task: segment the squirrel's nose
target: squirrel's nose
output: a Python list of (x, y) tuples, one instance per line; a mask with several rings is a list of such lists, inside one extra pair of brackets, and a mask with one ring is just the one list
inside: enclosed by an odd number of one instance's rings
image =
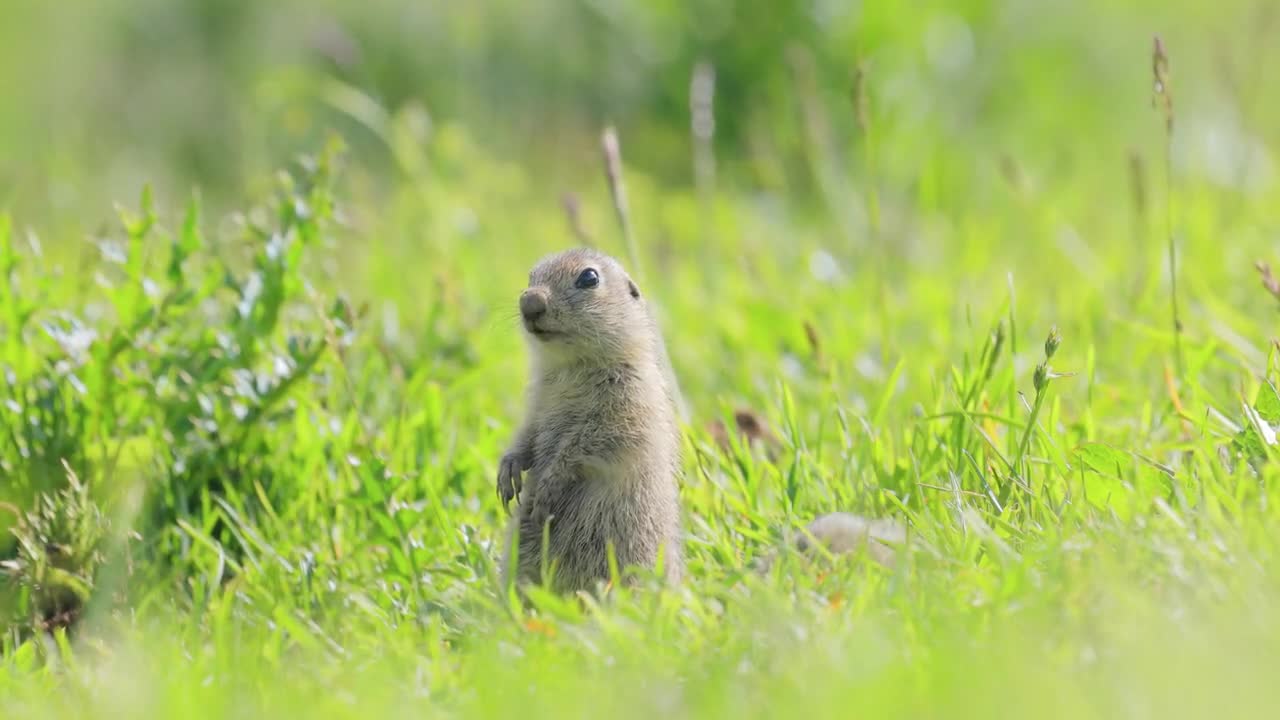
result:
[(524, 319), (531, 322), (539, 319), (546, 313), (547, 307), (547, 301), (544, 293), (532, 289), (528, 289), (521, 294), (519, 304), (521, 313)]

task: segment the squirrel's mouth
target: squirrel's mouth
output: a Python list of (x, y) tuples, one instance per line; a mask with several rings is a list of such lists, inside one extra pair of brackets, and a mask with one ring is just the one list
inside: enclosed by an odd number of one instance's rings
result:
[(544, 342), (559, 336), (563, 335), (563, 333), (540, 327), (534, 322), (526, 320), (524, 324), (527, 332), (534, 337)]

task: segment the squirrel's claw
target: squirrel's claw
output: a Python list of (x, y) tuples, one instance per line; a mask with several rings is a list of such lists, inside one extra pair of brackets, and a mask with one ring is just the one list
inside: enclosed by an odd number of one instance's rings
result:
[(509, 503), (513, 498), (517, 498), (522, 488), (522, 470), (519, 458), (511, 454), (507, 454), (500, 460), (497, 481), (497, 492), (505, 510), (509, 511)]

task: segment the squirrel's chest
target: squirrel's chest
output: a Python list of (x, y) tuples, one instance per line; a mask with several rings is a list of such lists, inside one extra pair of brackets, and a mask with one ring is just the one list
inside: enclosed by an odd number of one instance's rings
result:
[(650, 474), (645, 465), (627, 457), (606, 458), (596, 455), (576, 453), (560, 462), (550, 462), (541, 467), (535, 466), (529, 485), (529, 504), (522, 507), (525, 515), (539, 526), (549, 518), (557, 518), (557, 527), (602, 523), (618, 511), (631, 512), (647, 496)]
[(620, 456), (641, 449), (660, 424), (651, 403), (646, 402), (634, 379), (625, 374), (577, 378), (568, 377), (545, 386), (533, 424), (534, 458), (561, 459), (566, 455), (597, 456), (610, 465), (615, 458), (625, 462)]
[(573, 413), (553, 417), (538, 425), (534, 433), (532, 479), (538, 495), (561, 493), (580, 496), (613, 493), (633, 485), (654, 466), (662, 464), (663, 443), (656, 440), (656, 427), (647, 418), (631, 416), (627, 413), (609, 412), (597, 406), (583, 406)]
[(640, 468), (653, 463), (656, 450), (651, 428), (594, 415), (588, 412), (580, 416), (581, 422), (561, 423), (547, 423), (537, 430), (534, 437), (534, 474), (553, 482), (566, 482), (573, 478), (597, 484), (624, 482)]

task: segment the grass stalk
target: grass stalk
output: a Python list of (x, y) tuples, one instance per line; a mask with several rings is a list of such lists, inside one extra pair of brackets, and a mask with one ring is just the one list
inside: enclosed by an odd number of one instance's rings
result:
[(1030, 446), (1031, 437), (1037, 427), (1038, 417), (1046, 397), (1051, 380), (1061, 376), (1053, 372), (1049, 363), (1061, 342), (1061, 337), (1056, 327), (1050, 331), (1045, 344), (1045, 360), (1035, 368), (1033, 379), (1035, 395), (1028, 421), (1017, 450), (1013, 464), (1014, 472), (1020, 474), (1029, 487), (1030, 483), (1028, 470), (1023, 464)]
[(1172, 164), (1172, 151), (1175, 116), (1170, 81), (1169, 61), (1160, 36), (1155, 36), (1153, 43), (1152, 65), (1153, 75), (1153, 103), (1160, 111), (1164, 120), (1164, 167), (1165, 171), (1167, 254), (1170, 283), (1170, 305), (1174, 336), (1174, 363), (1180, 381), (1184, 375), (1184, 365), (1181, 341), (1182, 325), (1178, 303), (1176, 246), (1174, 231), (1174, 194)]
[(889, 353), (891, 325), (888, 309), (889, 244), (881, 237), (881, 212), (879, 196), (879, 180), (875, 136), (872, 128), (868, 71), (866, 62), (860, 62), (855, 71), (852, 92), (856, 120), (862, 139), (863, 153), (864, 191), (863, 195), (867, 222), (868, 240), (877, 265), (876, 280), (876, 295), (881, 323), (881, 361), (887, 365)]
[(615, 127), (610, 126), (605, 128), (602, 135), (602, 147), (604, 158), (606, 177), (610, 190), (612, 202), (623, 238), (632, 274), (638, 278), (643, 278), (639, 252), (634, 233), (627, 194), (623, 176), (623, 167), (620, 143)]
[(716, 174), (716, 162), (714, 150), (715, 116), (714, 108), (715, 70), (708, 62), (699, 62), (694, 68), (690, 83), (690, 113), (694, 179), (701, 207), (702, 237), (705, 246), (710, 246), (714, 240), (715, 230), (714, 205)]

